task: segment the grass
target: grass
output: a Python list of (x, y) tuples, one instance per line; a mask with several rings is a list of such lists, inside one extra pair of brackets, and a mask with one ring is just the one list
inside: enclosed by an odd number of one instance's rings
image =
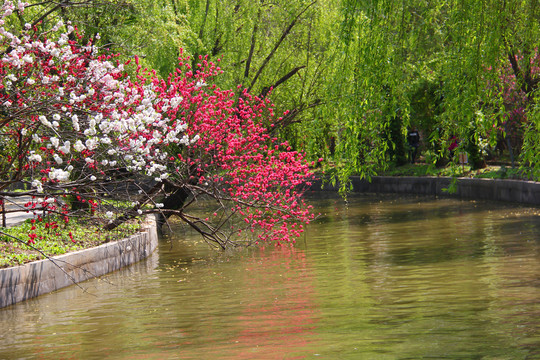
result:
[(522, 171), (517, 168), (513, 168), (502, 165), (489, 165), (482, 169), (472, 170), (469, 165), (457, 165), (453, 164), (440, 168), (423, 163), (417, 163), (415, 164), (406, 164), (406, 165), (389, 169), (380, 173), (383, 176), (437, 176), (460, 177), (482, 178), (495, 179), (513, 179), (528, 180), (528, 178)]
[[(17, 226), (8, 228), (0, 228), (1, 231), (12, 236), (0, 234), (0, 268), (3, 268), (20, 265), (33, 261), (44, 259), (46, 257), (35, 249), (39, 250), (48, 256), (53, 256), (97, 246), (107, 242), (122, 239), (139, 231), (141, 225), (135, 221), (123, 224), (113, 231), (103, 231), (100, 224), (84, 221), (70, 220), (69, 224), (59, 222), (53, 222), (53, 226), (48, 225), (44, 222), (33, 221), (29, 219)], [(35, 243), (31, 246), (27, 245), (32, 232), (36, 234)], [(13, 237), (22, 240), (17, 242)]]

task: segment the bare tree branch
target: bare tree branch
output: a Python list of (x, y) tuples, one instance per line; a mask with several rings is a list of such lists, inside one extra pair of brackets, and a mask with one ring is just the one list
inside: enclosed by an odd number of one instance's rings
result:
[(248, 80), (250, 69), (251, 63), (253, 56), (254, 51), (256, 42), (256, 37), (258, 30), (258, 25), (260, 21), (261, 13), (261, 12), (260, 8), (259, 8), (256, 21), (255, 22), (254, 27), (251, 38), (251, 44), (249, 53), (246, 61), (244, 75), (244, 79)]
[(265, 97), (271, 89), (275, 89), (276, 88), (283, 83), (293, 76), (300, 70), (306, 67), (305, 65), (297, 67), (296, 67), (283, 76), (271, 86), (263, 88), (260, 94), (260, 97)]
[(309, 4), (301, 11), (300, 11), (283, 32), (281, 36), (276, 43), (259, 68), (256, 74), (252, 80), (250, 85), (248, 88), (248, 92), (250, 92), (257, 80), (260, 75), (271, 59), (273, 57), (283, 41), (289, 34), (292, 29), (296, 24), (300, 18), (310, 7), (316, 3), (316, 1), (314, 1)]

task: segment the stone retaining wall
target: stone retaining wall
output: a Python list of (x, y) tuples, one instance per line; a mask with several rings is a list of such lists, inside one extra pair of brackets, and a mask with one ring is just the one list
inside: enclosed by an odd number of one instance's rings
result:
[[(457, 178), (456, 189), (456, 193), (450, 193), (444, 190), (451, 186), (453, 178), (447, 177), (399, 177), (377, 176), (372, 178), (371, 182), (355, 177), (351, 178), (354, 192), (391, 193), (396, 193), (426, 195), (437, 195), (454, 196), (466, 199), (495, 200), (499, 201), (516, 202), (531, 205), (540, 205), (540, 183), (531, 181), (491, 179)], [(339, 187), (326, 184), (322, 187), (322, 191), (336, 191)], [(321, 190), (322, 180), (315, 180), (311, 189), (316, 190)]]
[(156, 248), (158, 244), (158, 235), (155, 217), (147, 217), (144, 231), (119, 241), (106, 244), (93, 248), (66, 254), (52, 258), (52, 261), (47, 259), (30, 263), (16, 267), (0, 269), (0, 308), (80, 282), (114, 271), (148, 257)]

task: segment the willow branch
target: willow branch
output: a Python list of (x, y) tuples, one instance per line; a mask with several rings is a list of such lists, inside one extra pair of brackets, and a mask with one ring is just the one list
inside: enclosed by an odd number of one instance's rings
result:
[(273, 57), (283, 41), (289, 35), (291, 30), (296, 24), (300, 18), (310, 7), (316, 3), (316, 1), (314, 1), (309, 4), (301, 11), (297, 15), (291, 22), (283, 32), (281, 36), (274, 46), (271, 51), (264, 60), (257, 72), (254, 78), (253, 78), (249, 87), (247, 90), (250, 92), (257, 80), (260, 75), (271, 59)]

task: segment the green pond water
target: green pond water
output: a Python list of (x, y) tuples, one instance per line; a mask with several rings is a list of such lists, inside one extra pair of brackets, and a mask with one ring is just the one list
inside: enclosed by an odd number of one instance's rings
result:
[(75, 286), (0, 310), (0, 359), (540, 359), (540, 209), (495, 203), (412, 197), (354, 195), (347, 206), (335, 195), (326, 194), (311, 200), (320, 215), (294, 247), (254, 249), (223, 253), (212, 250), (195, 234), (179, 225), (171, 236), (162, 240), (158, 250), (148, 259), (126, 269), (83, 283), (84, 291)]

